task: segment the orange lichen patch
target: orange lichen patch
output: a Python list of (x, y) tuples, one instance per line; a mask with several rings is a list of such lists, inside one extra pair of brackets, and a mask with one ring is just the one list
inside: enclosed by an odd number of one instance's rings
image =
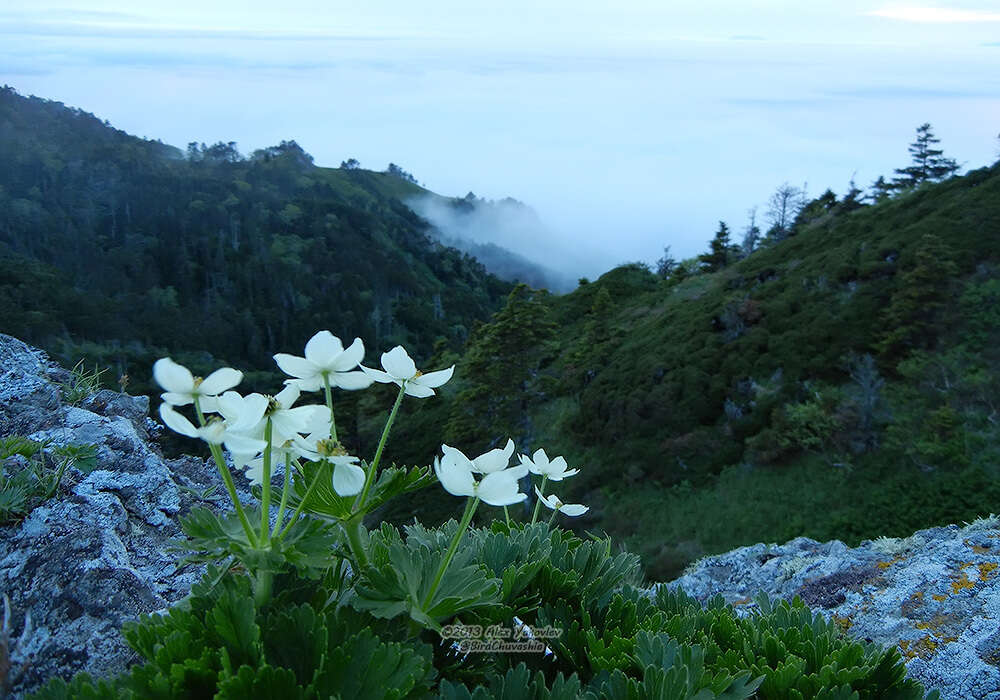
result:
[(735, 606), (738, 605), (745, 605), (753, 601), (750, 597), (746, 597), (740, 599), (734, 600), (731, 604)]
[(904, 560), (903, 556), (895, 556), (892, 560), (879, 562), (876, 565), (879, 570), (883, 571), (887, 569), (894, 564)]
[(987, 544), (986, 546), (970, 544), (969, 539), (964, 539), (963, 542), (966, 546), (970, 547), (975, 553), (980, 554), (986, 553), (992, 551), (991, 545)]
[(940, 602), (946, 600), (948, 596), (947, 595), (939, 594), (932, 594), (932, 598), (937, 601)]
[(910, 618), (915, 617), (923, 602), (924, 592), (922, 591), (917, 591), (901, 604), (901, 613), (906, 617)]
[(924, 660), (929, 660), (938, 650), (941, 645), (956, 642), (958, 638), (951, 636), (942, 638), (937, 640), (927, 635), (913, 642), (906, 640), (901, 640), (899, 643), (904, 658), (908, 660), (918, 657)]
[(833, 615), (832, 620), (838, 627), (841, 631), (846, 633), (851, 627), (853, 624), (853, 622), (849, 616), (842, 616)]
[(967, 573), (963, 570), (969, 567), (974, 566), (974, 562), (962, 562), (958, 567), (960, 575), (952, 579), (951, 587), (954, 594), (959, 594), (962, 590), (974, 588), (975, 582), (969, 580)]
[(986, 581), (990, 576), (995, 575), (998, 565), (996, 562), (984, 562), (978, 566), (980, 581)]

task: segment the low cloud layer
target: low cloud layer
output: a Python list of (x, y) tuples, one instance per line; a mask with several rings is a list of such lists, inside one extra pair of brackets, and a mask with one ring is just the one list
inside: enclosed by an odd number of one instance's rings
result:
[(535, 211), (526, 205), (511, 198), (495, 201), (480, 199), (471, 193), (463, 199), (450, 199), (431, 194), (409, 199), (407, 205), (431, 224), (440, 240), (476, 256), (494, 273), (506, 279), (522, 281), (537, 287), (546, 287), (555, 292), (564, 292), (573, 288), (585, 269), (577, 254), (558, 243), (558, 236), (542, 222)]

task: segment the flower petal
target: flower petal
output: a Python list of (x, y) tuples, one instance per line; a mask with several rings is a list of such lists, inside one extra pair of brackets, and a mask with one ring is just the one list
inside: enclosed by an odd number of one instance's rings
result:
[(249, 454), (256, 455), (265, 449), (266, 445), (265, 441), (242, 435), (230, 432), (226, 432), (223, 442), (227, 450), (233, 454)]
[(286, 384), (294, 384), (299, 388), (301, 392), (307, 392), (318, 391), (324, 388), (323, 382), (321, 376), (318, 374), (311, 378), (302, 378), (286, 379), (284, 383)]
[(476, 491), (476, 483), (471, 471), (463, 466), (457, 459), (450, 459), (447, 455), (443, 461), (435, 457), (434, 464), (434, 470), (443, 488), (449, 493), (456, 496), (473, 496)]
[(168, 392), (183, 394), (190, 394), (194, 388), (194, 377), (188, 369), (176, 363), (170, 358), (161, 358), (154, 363), (153, 370), (154, 379), (160, 386)]
[(395, 379), (411, 379), (416, 375), (417, 371), (414, 361), (409, 356), (401, 346), (396, 346), (389, 351), (382, 354), (381, 359), (381, 363), (386, 372)]
[(555, 509), (555, 504), (549, 501), (547, 497), (544, 496), (536, 485), (534, 488), (536, 494), (538, 498), (544, 505), (550, 509)]
[(514, 451), (514, 445), (513, 440), (509, 439), (504, 449), (493, 449), (474, 459), (473, 462), (475, 471), (485, 474), (499, 471), (504, 469), (509, 465), (510, 458)]
[(242, 381), (243, 375), (241, 371), (228, 367), (224, 367), (213, 372), (201, 382), (197, 389), (198, 395), (214, 396), (232, 388), (237, 385)]
[(347, 372), (334, 372), (329, 375), (329, 379), (331, 386), (335, 386), (345, 390), (358, 390), (368, 388), (375, 380), (375, 378), (362, 371), (351, 371)]
[(435, 393), (433, 389), (408, 381), (405, 384), (404, 394), (418, 398), (426, 398), (435, 395)]
[(585, 513), (589, 510), (589, 507), (579, 504), (565, 504), (560, 508), (560, 512), (567, 516), (576, 517)]
[(240, 411), (240, 416), (237, 422), (230, 425), (230, 429), (244, 432), (253, 431), (263, 419), (269, 403), (267, 397), (258, 393), (253, 393), (243, 398), (243, 402)]
[(360, 363), (364, 356), (364, 344), (360, 338), (355, 338), (354, 342), (336, 358), (330, 363), (329, 368), (337, 372), (344, 372), (356, 368)]
[(396, 379), (383, 371), (363, 366), (359, 367), (364, 373), (375, 381), (382, 383), (398, 383)]
[(488, 474), (477, 484), (476, 494), (480, 499), (490, 505), (499, 506), (509, 505), (523, 501), (527, 498), (526, 494), (518, 492), (518, 481), (510, 476), (507, 471)]
[(275, 401), (277, 402), (281, 409), (288, 409), (300, 398), (301, 391), (297, 383), (291, 383), (286, 385), (278, 394), (274, 396)]
[(193, 398), (191, 393), (165, 392), (161, 394), (161, 399), (165, 402), (173, 406), (183, 406), (193, 403)]
[(412, 381), (426, 387), (432, 388), (436, 388), (441, 386), (451, 379), (455, 367), (453, 364), (450, 368), (443, 370), (423, 374)]
[(159, 412), (161, 419), (166, 426), (172, 430), (188, 437), (196, 438), (199, 437), (198, 429), (185, 417), (181, 414), (175, 411), (171, 405), (167, 403), (160, 404)]
[(339, 463), (334, 466), (333, 477), (332, 479), (333, 487), (337, 494), (341, 496), (352, 496), (360, 493), (364, 485), (366, 476), (364, 470), (358, 466), (353, 464), (349, 464)]
[(272, 356), (281, 371), (290, 376), (300, 378), (310, 378), (316, 375), (319, 370), (315, 364), (304, 358), (284, 353), (279, 353)]
[(305, 359), (315, 364), (319, 369), (330, 369), (333, 362), (344, 350), (341, 341), (328, 330), (323, 330), (315, 334), (307, 343), (305, 347)]

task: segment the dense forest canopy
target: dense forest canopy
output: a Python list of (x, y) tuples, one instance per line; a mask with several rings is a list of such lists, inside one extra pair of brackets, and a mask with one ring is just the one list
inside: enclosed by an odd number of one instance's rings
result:
[(459, 348), (475, 322), (493, 311), (510, 286), (487, 273), (475, 259), (436, 243), (427, 235), (427, 224), (399, 201), (422, 190), (408, 179), (357, 169), (320, 169), (294, 140), (242, 157), (233, 143), (189, 144), (186, 154), (162, 143), (134, 138), (83, 112), (3, 88), (0, 97), (0, 260), (6, 272), (0, 287), (0, 329), (48, 348), (67, 361), (81, 356), (134, 378), (133, 390), (147, 391), (150, 362), (164, 353), (211, 353), (189, 359), (201, 370), (221, 361), (257, 369), (269, 368), (271, 353), (298, 348), (318, 328), (328, 328), (347, 337), (360, 336), (376, 351), (402, 342), (426, 359), (439, 337)]

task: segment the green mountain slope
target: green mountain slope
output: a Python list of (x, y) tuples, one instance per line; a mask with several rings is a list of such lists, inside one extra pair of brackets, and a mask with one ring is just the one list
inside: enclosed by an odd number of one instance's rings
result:
[[(495, 309), (511, 286), (490, 275), (477, 261), (428, 237), (426, 224), (400, 201), (425, 191), (402, 178), (368, 171), (318, 168), (294, 141), (241, 157), (234, 144), (190, 145), (187, 155), (167, 145), (131, 137), (86, 113), (4, 88), (0, 93), (0, 266), (0, 330), (46, 348), (71, 365), (81, 357), (132, 378), (132, 393), (147, 391), (150, 362), (169, 352), (203, 372), (222, 361), (253, 370), (270, 371), (275, 350), (298, 352), (316, 329), (327, 328), (348, 339), (361, 335), (373, 354), (402, 342), (420, 359), (427, 359), (438, 339), (460, 348), (472, 326)], [(250, 387), (262, 378), (250, 376)]]
[(997, 423), (1000, 347), (1000, 167), (994, 166), (861, 208), (833, 207), (798, 227), (797, 234), (717, 272), (664, 282), (639, 265), (619, 268), (559, 299), (515, 292), (503, 315), (474, 335), (462, 366), (464, 403), (449, 407), (450, 440), (471, 447), (496, 437), (497, 425), (521, 439), (522, 449), (558, 448), (583, 469), (567, 496), (596, 506), (587, 524), (630, 537), (658, 576), (669, 576), (694, 556), (759, 541), (780, 541), (801, 535), (852, 540), (886, 534), (903, 535), (925, 526), (960, 521), (1000, 508), (1000, 428)]

